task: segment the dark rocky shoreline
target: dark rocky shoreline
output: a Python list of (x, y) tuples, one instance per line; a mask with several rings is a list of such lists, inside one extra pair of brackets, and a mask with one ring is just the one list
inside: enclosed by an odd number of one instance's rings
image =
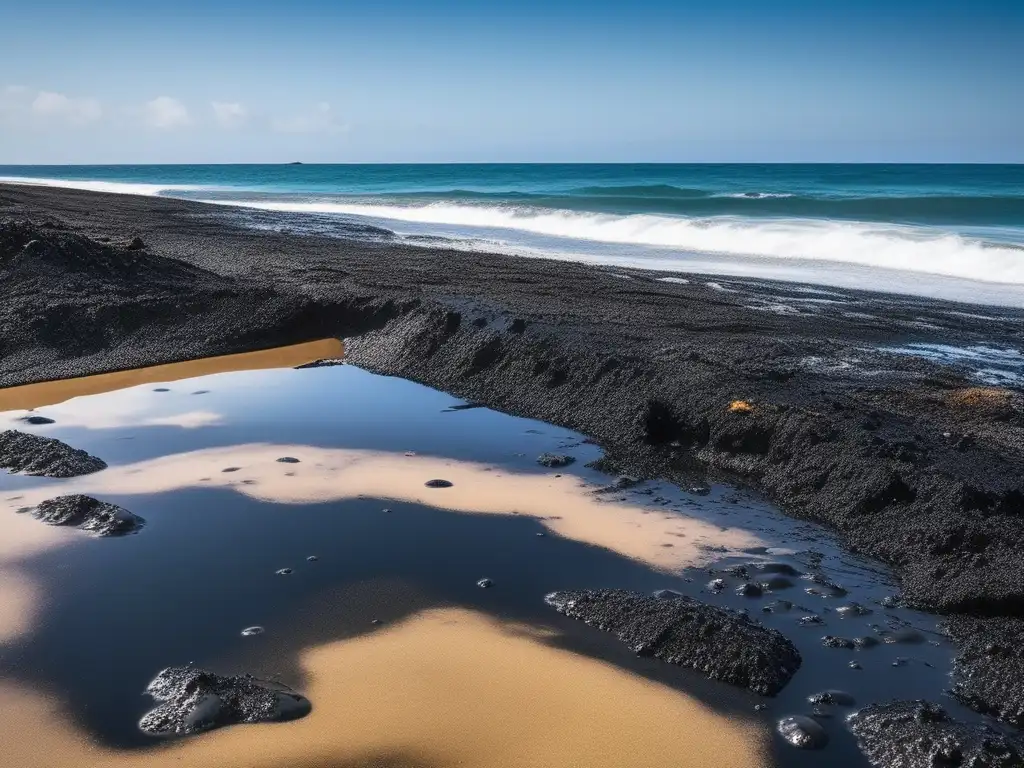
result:
[[(376, 372), (403, 376), (501, 410), (563, 425), (592, 435), (625, 472), (681, 479), (705, 473), (758, 488), (789, 513), (830, 524), (852, 548), (891, 564), (901, 577), (907, 603), (954, 617), (949, 626), (966, 651), (957, 690), (973, 707), (1013, 720), (1024, 704), (1024, 690), (1006, 683), (1024, 664), (1024, 593), (1024, 407), (1019, 390), (997, 385), (966, 363), (941, 363), (884, 349), (912, 344), (1021, 346), (1024, 311), (741, 279), (684, 276), (690, 283), (663, 283), (664, 273), (420, 248), (385, 241), (377, 243), (249, 230), (232, 222), (232, 210), (179, 201), (40, 188), (0, 187), (0, 274), (6, 291), (0, 309), (0, 387), (261, 348), (331, 336), (346, 337), (350, 360)], [(998, 638), (999, 653), (971, 652), (988, 634)]]

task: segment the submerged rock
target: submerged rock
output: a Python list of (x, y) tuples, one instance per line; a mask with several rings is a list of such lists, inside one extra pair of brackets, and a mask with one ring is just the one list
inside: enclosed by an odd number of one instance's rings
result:
[(963, 766), (973, 768), (1020, 768), (1024, 763), (1024, 747), (1019, 740), (1008, 737), (985, 725), (962, 723), (954, 720), (937, 704), (919, 700), (872, 705), (850, 716), (848, 722), (861, 750), (873, 766), (880, 768), (939, 768)]
[(82, 450), (75, 449), (58, 440), (12, 430), (0, 432), (0, 467), (15, 472), (22, 472), (29, 475), (63, 478), (73, 477), (93, 473), (106, 468), (106, 463)]
[(793, 746), (802, 749), (820, 749), (826, 746), (829, 740), (827, 732), (817, 721), (810, 717), (799, 715), (782, 718), (777, 726), (777, 730), (784, 740)]
[(567, 455), (547, 453), (542, 453), (537, 459), (537, 463), (548, 468), (559, 468), (568, 466), (575, 462), (575, 458), (571, 456)]
[(53, 419), (38, 415), (29, 415), (18, 418), (18, 421), (36, 426), (48, 425), (56, 423)]
[(152, 736), (177, 736), (203, 732), (219, 727), (244, 723), (277, 722), (301, 718), (311, 711), (311, 704), (305, 697), (277, 685), (246, 676), (224, 677), (192, 667), (172, 667), (162, 671), (147, 687), (146, 692), (158, 701), (158, 705), (141, 719), (139, 726), (142, 731)]
[(57, 497), (40, 503), (32, 512), (33, 516), (45, 523), (57, 526), (74, 526), (101, 536), (115, 536), (133, 533), (142, 528), (145, 522), (142, 518), (119, 506), (101, 501), (86, 495), (77, 494)]
[(565, 615), (614, 634), (636, 652), (699, 671), (714, 679), (737, 685), (767, 696), (773, 696), (783, 689), (801, 664), (800, 654), (789, 640), (780, 633), (753, 621), (746, 615), (715, 607), (684, 596), (669, 600), (618, 590), (582, 590), (557, 592), (547, 595), (546, 602)]

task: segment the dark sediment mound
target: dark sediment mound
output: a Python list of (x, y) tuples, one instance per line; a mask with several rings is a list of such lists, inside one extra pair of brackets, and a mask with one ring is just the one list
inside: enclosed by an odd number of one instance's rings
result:
[(58, 440), (12, 430), (0, 432), (0, 467), (15, 472), (21, 472), (31, 475), (61, 478), (73, 477), (93, 473), (104, 469), (108, 466), (104, 461), (81, 450), (73, 448)]
[(946, 622), (947, 628), (957, 642), (959, 651), (954, 663), (954, 694), (966, 704), (977, 711), (995, 716), (1020, 728), (1024, 728), (1024, 619), (1007, 617), (983, 619), (957, 617)]
[(235, 724), (283, 721), (301, 718), (311, 711), (311, 704), (305, 697), (274, 684), (246, 676), (224, 677), (191, 667), (172, 667), (162, 671), (147, 687), (146, 692), (158, 701), (158, 706), (143, 717), (139, 724), (141, 731), (154, 736), (176, 736), (192, 734)]
[(669, 600), (617, 590), (556, 591), (545, 600), (562, 614), (612, 633), (638, 653), (697, 670), (712, 678), (747, 688), (762, 695), (773, 696), (783, 689), (800, 666), (801, 658), (793, 644), (780, 633), (752, 621), (745, 615), (708, 605), (684, 596)]
[(952, 768), (961, 766), (973, 768), (1021, 768), (1024, 764), (1024, 746), (1016, 740), (1007, 737), (984, 725), (965, 724), (955, 721), (938, 705), (923, 701), (906, 701), (870, 706), (850, 716), (848, 723), (862, 751), (871, 763), (879, 768)]
[(103, 502), (85, 495), (65, 495), (41, 502), (33, 511), (33, 516), (48, 524), (58, 526), (74, 526), (101, 536), (111, 536), (124, 535), (136, 532), (144, 526), (145, 522), (142, 518), (119, 506)]

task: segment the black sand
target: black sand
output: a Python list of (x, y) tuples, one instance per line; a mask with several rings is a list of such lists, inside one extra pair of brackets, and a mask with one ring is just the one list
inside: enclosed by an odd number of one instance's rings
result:
[[(253, 231), (232, 223), (230, 210), (177, 201), (38, 188), (0, 187), (0, 219), (32, 222), (0, 228), (0, 271), (5, 293), (0, 309), (0, 386), (243, 351), (331, 336), (349, 337), (350, 359), (372, 370), (404, 376), (499, 409), (564, 425), (591, 434), (627, 471), (673, 477), (703, 471), (757, 487), (792, 514), (829, 523), (856, 549), (892, 564), (902, 576), (906, 601), (933, 611), (981, 617), (970, 625), (971, 639), (987, 632), (985, 618), (1019, 614), (1024, 608), (1024, 410), (1019, 392), (980, 383), (969, 369), (876, 351), (881, 346), (927, 343), (966, 346), (984, 343), (1019, 347), (1024, 312), (839, 290), (817, 295), (780, 282), (689, 277), (689, 285), (660, 282), (661, 273), (409, 247), (383, 238), (377, 243)], [(971, 662), (974, 676), (1002, 675), (998, 653)], [(993, 711), (1019, 711), (1019, 704), (977, 702)], [(144, 248), (125, 247), (138, 236)]]

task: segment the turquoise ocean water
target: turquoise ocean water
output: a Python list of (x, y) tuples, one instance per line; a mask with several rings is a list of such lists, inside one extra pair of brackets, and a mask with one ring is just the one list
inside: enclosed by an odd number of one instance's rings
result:
[(419, 244), (584, 260), (603, 264), (688, 272), (763, 277), (921, 294), (992, 303), (1024, 304), (1024, 166), (984, 165), (186, 165), (164, 166), (0, 166), (0, 178), (133, 194), (162, 195), (243, 206), (250, 212), (241, 219), (253, 225), (349, 236), (404, 238)]

